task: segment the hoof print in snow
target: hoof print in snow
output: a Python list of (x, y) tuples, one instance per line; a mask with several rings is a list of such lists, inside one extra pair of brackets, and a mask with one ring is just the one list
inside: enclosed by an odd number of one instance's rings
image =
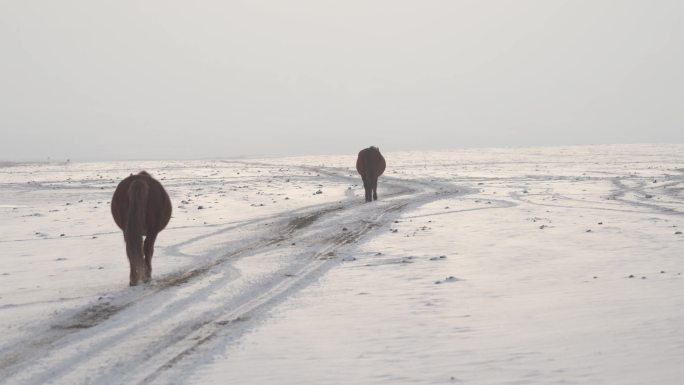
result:
[(343, 226), (342, 231), (348, 231), (348, 230), (345, 226), (344, 228)]
[(631, 273), (628, 277), (627, 275), (627, 278), (632, 278), (636, 277), (632, 274)]
[(61, 257), (57, 258), (56, 257), (55, 261), (63, 261), (67, 260), (67, 258)]
[(588, 229), (584, 232), (589, 233), (593, 232), (592, 231), (591, 229)]
[(348, 262), (355, 261), (356, 259), (355, 257), (351, 256), (346, 256), (342, 258), (342, 261)]
[(323, 193), (320, 189), (316, 191), (313, 195), (318, 195), (323, 194)]
[(393, 233), (398, 233), (398, 229), (390, 229), (390, 232)]
[(384, 254), (382, 252), (378, 252), (374, 255), (378, 256), (382, 256)]
[(682, 231), (677, 231), (673, 234), (677, 235), (681, 235), (682, 233)]
[(442, 256), (438, 256), (432, 257), (430, 259), (431, 261), (440, 260), (442, 260), (448, 258), (444, 255), (440, 255)]
[(196, 208), (199, 210), (205, 209), (204, 208), (204, 206), (200, 205)]

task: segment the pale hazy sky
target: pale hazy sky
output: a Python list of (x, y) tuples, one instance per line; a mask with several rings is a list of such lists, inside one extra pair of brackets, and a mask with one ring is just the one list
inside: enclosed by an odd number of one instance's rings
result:
[(684, 0), (338, 0), (237, 1), (227, 0), (1, 0), (0, 9), (0, 160), (78, 159), (202, 158), (260, 154), (352, 154), (373, 143), (385, 151), (457, 148), (479, 146), (520, 146), (619, 143), (684, 143)]

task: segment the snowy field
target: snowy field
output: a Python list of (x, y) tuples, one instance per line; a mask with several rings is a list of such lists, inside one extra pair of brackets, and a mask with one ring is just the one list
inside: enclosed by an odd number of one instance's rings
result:
[[(355, 168), (355, 155), (230, 160), (27, 164), (2, 163), (0, 172), (0, 384), (508, 384), (680, 384), (684, 372), (684, 145), (632, 145), (517, 149), (484, 149), (444, 152), (384, 153), (389, 167), (379, 183), (379, 201), (366, 205)], [(109, 200), (119, 180), (143, 168), (160, 180), (170, 194), (175, 212), (168, 228), (159, 235), (153, 263), (153, 282), (130, 289), (123, 237), (111, 218)]]

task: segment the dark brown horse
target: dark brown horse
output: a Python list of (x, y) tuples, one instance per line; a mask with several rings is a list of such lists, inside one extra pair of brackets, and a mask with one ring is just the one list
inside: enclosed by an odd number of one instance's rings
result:
[[(144, 171), (136, 175), (131, 175), (120, 182), (115, 191), (111, 203), (111, 211), (115, 222), (123, 231), (126, 244), (126, 250), (130, 265), (130, 285), (135, 287), (140, 281), (149, 282), (151, 278), (151, 261), (154, 249), (154, 243), (159, 232), (164, 229), (170, 220), (172, 209), (170, 198), (160, 183)], [(146, 237), (143, 244), (143, 235)]]
[(373, 200), (377, 200), (377, 182), (378, 178), (385, 171), (386, 163), (384, 158), (377, 147), (371, 146), (371, 147), (361, 150), (358, 155), (356, 165), (357, 170), (361, 176), (363, 181), (365, 192), (365, 198), (366, 202), (370, 202)]

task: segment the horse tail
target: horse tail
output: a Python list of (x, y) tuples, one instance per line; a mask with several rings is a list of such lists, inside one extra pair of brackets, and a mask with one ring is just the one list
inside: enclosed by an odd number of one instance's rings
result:
[(130, 258), (134, 258), (131, 262), (136, 265), (141, 264), (137, 269), (143, 269), (142, 263), (143, 261), (143, 236), (145, 231), (146, 219), (146, 212), (148, 196), (148, 186), (144, 181), (138, 180), (134, 180), (130, 185), (128, 189), (129, 206), (126, 226), (125, 231), (125, 236), (127, 248), (127, 253)]
[[(364, 162), (367, 180), (371, 189), (375, 189), (377, 185), (377, 166), (375, 160), (375, 154), (373, 150), (369, 150), (364, 152)], [(373, 147), (370, 148), (373, 149)]]

